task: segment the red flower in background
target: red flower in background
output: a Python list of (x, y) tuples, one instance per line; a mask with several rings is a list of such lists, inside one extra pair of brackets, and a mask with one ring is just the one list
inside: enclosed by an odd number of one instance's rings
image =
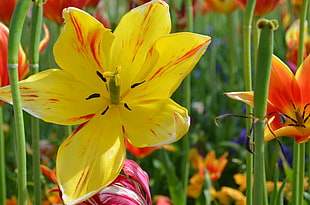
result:
[(126, 148), (129, 152), (131, 154), (135, 157), (138, 158), (143, 158), (149, 155), (155, 151), (155, 150), (163, 148), (171, 151), (175, 151), (175, 148), (171, 145), (154, 146), (152, 147), (138, 147), (134, 146), (126, 140)]
[(15, 7), (18, 0), (0, 0), (0, 22), (2, 22), (6, 25), (9, 26), (12, 15)]
[(106, 7), (106, 2), (105, 0), (101, 0), (97, 6), (94, 12), (93, 16), (104, 25), (105, 28), (110, 28), (110, 22), (109, 17), (106, 11), (107, 5)]
[[(254, 12), (254, 16), (263, 16), (269, 13), (274, 10), (276, 6), (277, 6), (280, 0), (258, 0), (256, 3), (256, 4)], [(241, 9), (245, 10), (247, 2), (247, 0), (235, 0), (235, 1), (239, 6)]]
[[(8, 69), (8, 40), (9, 30), (4, 24), (0, 23), (0, 87), (6, 86), (10, 84), (9, 80)], [(26, 76), (29, 71), (29, 65), (27, 61), (26, 60), (26, 55), (22, 47), (20, 45), (18, 55), (18, 69), (19, 79), (22, 79)], [(46, 26), (44, 26), (45, 35), (43, 40), (41, 41), (40, 46), (40, 52), (46, 47), (49, 40), (49, 32)], [(2, 101), (0, 101), (0, 106), (6, 104)]]
[[(286, 56), (287, 60), (293, 64), (293, 65), (289, 67), (295, 72), (297, 68), (298, 55), (299, 39), (300, 21), (299, 19), (294, 21), (287, 31), (285, 37), (287, 47)], [(308, 25), (307, 21), (305, 21), (304, 26), (304, 48), (303, 59), (305, 59), (310, 53), (310, 36), (308, 33)]]
[(97, 7), (98, 4), (100, 0), (89, 0), (89, 1), (86, 6), (89, 7), (95, 7), (93, 8)]
[(236, 4), (234, 0), (204, 0), (207, 2), (208, 8), (209, 8), (214, 11), (218, 13), (223, 13), (225, 14), (230, 13), (237, 9), (238, 5)]
[[(2, 87), (10, 84), (9, 80), (8, 69), (8, 40), (9, 30), (4, 24), (0, 23), (0, 87)], [(27, 62), (26, 61), (26, 56), (24, 52), (22, 47), (20, 45), (18, 55), (18, 61), (19, 79), (22, 79), (29, 71), (29, 66)], [(0, 106), (6, 104), (2, 101), (0, 101)]]
[(75, 7), (81, 9), (82, 9), (86, 6), (89, 1), (90, 0), (47, 0), (45, 4), (43, 5), (44, 17), (50, 20), (51, 21), (58, 23), (63, 23), (62, 11), (64, 8), (71, 7)]

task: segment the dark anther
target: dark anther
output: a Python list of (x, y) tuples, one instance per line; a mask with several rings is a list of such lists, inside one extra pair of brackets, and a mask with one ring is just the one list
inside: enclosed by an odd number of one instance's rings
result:
[(138, 83), (133, 83), (135, 84), (131, 85), (131, 88), (134, 88), (140, 85), (141, 83), (142, 85), (145, 81), (144, 79), (143, 81)]
[(100, 95), (99, 93), (96, 93), (92, 94), (85, 99), (88, 100), (93, 98), (97, 98), (101, 96)]
[(107, 81), (105, 77), (104, 78), (103, 74), (98, 71), (96, 71), (96, 74), (100, 77), (103, 82), (106, 82)]
[(103, 115), (108, 111), (109, 107), (108, 105), (105, 110), (100, 114)]
[(130, 111), (133, 109), (130, 108), (129, 107), (127, 104), (128, 103), (124, 103), (124, 107)]

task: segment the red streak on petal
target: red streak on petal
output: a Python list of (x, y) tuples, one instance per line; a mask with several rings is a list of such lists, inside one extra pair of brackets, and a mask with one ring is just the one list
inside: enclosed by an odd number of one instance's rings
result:
[(122, 126), (122, 131), (125, 136), (126, 131), (125, 133), (125, 128), (123, 124)]
[(56, 102), (60, 100), (57, 99), (48, 99), (49, 101)]
[(158, 69), (150, 79), (151, 80), (155, 78), (159, 73), (164, 72), (163, 70), (164, 68), (168, 68), (174, 65), (176, 65), (188, 58), (192, 56), (196, 53), (203, 47), (207, 44), (208, 44), (210, 40), (209, 40), (205, 42), (204, 43), (199, 45), (186, 53), (175, 61), (167, 64), (167, 65), (164, 66)]
[(88, 177), (89, 175), (89, 168), (85, 168), (88, 170), (84, 170), (76, 186), (75, 192), (74, 192), (75, 194), (78, 189), (79, 191), (78, 187), (80, 186), (81, 182), (82, 184), (81, 186), (85, 185)]
[(162, 67), (158, 69), (155, 73), (150, 79), (151, 80), (155, 78), (157, 74), (158, 75), (164, 68), (165, 67)]
[(35, 101), (35, 99), (23, 99), (23, 101)]
[(82, 47), (84, 47), (84, 44), (83, 33), (81, 29), (80, 30), (81, 26), (77, 20), (73, 15), (70, 15), (71, 21), (73, 25), (76, 32), (77, 37), (79, 42), (80, 42)]
[(149, 8), (145, 16), (144, 15), (144, 19), (143, 22), (144, 22), (150, 13), (152, 9), (153, 5), (152, 3), (149, 7)]
[(101, 45), (100, 43), (96, 44), (96, 39), (100, 37), (98, 36), (99, 32), (98, 32), (95, 34), (94, 35), (90, 41), (90, 47), (92, 54), (93, 57), (96, 62), (96, 65), (97, 63), (98, 67), (102, 67), (99, 65), (101, 65), (99, 60), (98, 57), (99, 55), (100, 57)]
[(208, 43), (209, 43), (210, 40), (200, 45), (184, 54), (183, 56), (177, 59), (174, 63), (175, 66), (177, 64), (192, 56), (197, 52)]
[(72, 139), (77, 132), (78, 134), (78, 130), (79, 132), (88, 122), (88, 121), (84, 123), (77, 127), (66, 140), (67, 141), (69, 141), (67, 143), (62, 145), (62, 146), (66, 147), (71, 144), (71, 137)]
[(86, 120), (91, 118), (96, 114), (91, 114), (87, 115), (74, 118), (68, 119), (67, 121), (71, 122), (76, 121), (82, 119), (86, 119)]
[(21, 90), (27, 90), (31, 88), (25, 87), (20, 87)]
[(23, 94), (23, 95), (20, 96), (24, 97), (40, 97), (37, 95), (28, 95)]
[(158, 140), (159, 138), (156, 133), (153, 129), (150, 129), (150, 130), (154, 135)]

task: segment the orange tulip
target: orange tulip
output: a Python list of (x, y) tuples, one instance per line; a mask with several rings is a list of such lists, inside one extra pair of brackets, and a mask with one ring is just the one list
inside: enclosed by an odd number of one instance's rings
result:
[(12, 15), (15, 7), (18, 0), (1, 0), (0, 3), (0, 22), (2, 22), (6, 25), (9, 26)]
[[(310, 56), (307, 57), (299, 67), (295, 75), (280, 59), (273, 55), (272, 62), (272, 66), (270, 76), (267, 110), (266, 116), (267, 120), (267, 125), (265, 129), (265, 141), (269, 141), (277, 137), (286, 136), (295, 138), (296, 143), (300, 143), (308, 141), (310, 137), (310, 111), (309, 107), (310, 103), (310, 98), (309, 91), (310, 85), (308, 77), (310, 73)], [(242, 101), (254, 107), (253, 99), (254, 94), (251, 90), (245, 92), (231, 92), (225, 94), (229, 97), (236, 100)]]
[(187, 195), (193, 198), (198, 198), (201, 192), (202, 187), (204, 182), (204, 176), (205, 178), (204, 170), (206, 169), (208, 173), (211, 180), (211, 181), (215, 181), (219, 179), (220, 178), (222, 173), (228, 162), (227, 158), (228, 154), (226, 151), (219, 159), (216, 159), (215, 152), (216, 151), (212, 150), (206, 155), (205, 159), (199, 154), (197, 149), (192, 149), (190, 152), (190, 159), (192, 168), (198, 169), (197, 173), (193, 175), (189, 181), (190, 183), (187, 189)]
[(214, 11), (218, 13), (224, 13), (224, 14), (233, 12), (238, 6), (235, 2), (234, 0), (204, 0), (206, 1), (209, 8)]
[[(260, 0), (256, 2), (256, 4), (254, 12), (254, 16), (263, 16), (269, 13), (275, 9), (275, 8), (278, 4), (280, 0)], [(247, 0), (235, 0), (235, 1), (239, 6), (241, 9), (245, 10), (246, 6)]]
[(62, 16), (62, 10), (65, 8), (70, 7), (74, 7), (82, 9), (86, 6), (89, 0), (47, 0), (45, 4), (43, 5), (44, 17), (45, 17), (51, 21), (58, 23), (63, 23), (64, 20)]

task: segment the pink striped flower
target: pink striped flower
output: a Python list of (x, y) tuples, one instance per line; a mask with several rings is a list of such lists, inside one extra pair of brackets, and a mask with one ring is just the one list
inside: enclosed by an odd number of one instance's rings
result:
[(79, 203), (79, 205), (89, 205), (98, 204), (107, 205), (111, 204), (124, 205), (151, 205), (152, 203), (150, 192), (148, 184), (149, 180), (147, 173), (141, 169), (141, 167), (135, 162), (131, 160), (126, 159), (122, 170), (127, 176), (121, 174), (108, 186), (102, 190), (97, 194), (87, 200), (83, 202)]

